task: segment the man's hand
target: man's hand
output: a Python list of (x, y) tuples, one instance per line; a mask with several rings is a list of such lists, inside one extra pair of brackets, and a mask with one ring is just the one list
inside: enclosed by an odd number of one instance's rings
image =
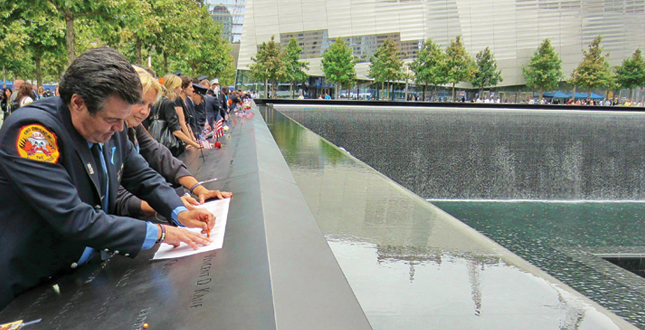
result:
[(180, 197), (181, 198), (183, 202), (185, 207), (190, 210), (194, 210), (200, 203), (195, 199), (187, 194)]
[(210, 190), (200, 185), (193, 190), (194, 194), (198, 196), (200, 203), (201, 204), (202, 204), (207, 200), (215, 198), (218, 199), (229, 198), (233, 196), (232, 192), (227, 192), (216, 190)]
[(196, 250), (199, 248), (198, 244), (203, 246), (207, 246), (211, 243), (210, 239), (202, 235), (194, 233), (183, 228), (165, 225), (166, 235), (164, 242), (165, 243), (178, 247), (182, 241), (187, 244), (191, 247)]
[(202, 234), (210, 235), (210, 232), (213, 227), (215, 223), (215, 217), (212, 213), (205, 209), (201, 208), (198, 208), (193, 210), (180, 212), (178, 215), (177, 220), (183, 225), (190, 228), (202, 228)]

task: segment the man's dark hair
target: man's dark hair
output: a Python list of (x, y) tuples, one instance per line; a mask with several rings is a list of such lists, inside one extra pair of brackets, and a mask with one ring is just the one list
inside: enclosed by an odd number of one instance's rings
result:
[(110, 96), (116, 96), (126, 103), (134, 105), (140, 103), (142, 98), (142, 87), (139, 76), (126, 58), (114, 49), (107, 47), (98, 47), (87, 51), (76, 58), (61, 78), (59, 91), (62, 99), (66, 104), (70, 104), (73, 93), (79, 95), (85, 102), (89, 112), (92, 116), (104, 107), (105, 103)]
[(190, 85), (193, 83), (191, 78), (188, 76), (181, 76), (182, 84), (182, 88), (185, 89)]

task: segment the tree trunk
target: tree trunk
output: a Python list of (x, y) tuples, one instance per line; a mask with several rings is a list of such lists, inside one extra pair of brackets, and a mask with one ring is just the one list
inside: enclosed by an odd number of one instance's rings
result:
[(452, 102), (455, 102), (455, 85), (457, 84), (453, 83), (452, 86)]
[(165, 51), (161, 54), (163, 54), (164, 70), (165, 74), (168, 74), (168, 60), (167, 53)]
[(265, 99), (268, 99), (268, 79), (265, 79), (264, 86), (265, 93), (264, 93), (265, 95)]
[(543, 97), (543, 89), (539, 89), (539, 101), (541, 104)]
[(404, 98), (405, 97), (404, 101), (408, 101), (408, 80), (407, 75), (405, 81), (406, 81), (405, 86), (405, 94)]
[(36, 76), (37, 86), (42, 86), (42, 66), (41, 68), (42, 60), (42, 54), (40, 50), (41, 49), (36, 49), (34, 53), (35, 57), (36, 67)]
[(66, 26), (66, 41), (68, 61), (68, 66), (71, 65), (75, 58), (75, 41), (74, 20), (74, 16), (70, 13), (65, 14)]
[(426, 100), (427, 85), (428, 84), (424, 84), (423, 92), (423, 96), (422, 97), (424, 98), (421, 100), (425, 102)]
[(136, 47), (137, 65), (141, 67), (143, 62), (142, 59), (142, 40), (138, 37), (137, 36), (136, 43)]
[(6, 69), (4, 64), (3, 67), (3, 89), (6, 88)]
[(573, 88), (572, 96), (572, 100), (575, 101), (576, 95), (576, 85), (574, 85)]
[(290, 98), (293, 99), (293, 81), (291, 81), (290, 84)]
[(438, 99), (437, 90), (438, 88), (436, 84), (434, 87), (434, 90), (433, 101), (437, 101)]
[(592, 92), (590, 88), (588, 91), (587, 98), (587, 100), (591, 100), (591, 96)]

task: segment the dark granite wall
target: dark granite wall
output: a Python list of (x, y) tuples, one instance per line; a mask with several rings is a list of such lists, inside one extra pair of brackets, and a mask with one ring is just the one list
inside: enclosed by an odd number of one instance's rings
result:
[(562, 200), (645, 200), (645, 113), (627, 112), (460, 109), (434, 108), (415, 108), (411, 109), (338, 107), (291, 107), (275, 105), (276, 109), (290, 117), (421, 196), (434, 199), (537, 199)]

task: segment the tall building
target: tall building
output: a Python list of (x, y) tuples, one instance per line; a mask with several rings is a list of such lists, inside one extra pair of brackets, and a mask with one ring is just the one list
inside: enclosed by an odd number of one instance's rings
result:
[(222, 28), (222, 37), (231, 43), (233, 40), (233, 17), (231, 13), (226, 6), (220, 4), (212, 6), (212, 9), (209, 8), (210, 15), (214, 21), (220, 24)]
[(610, 64), (615, 65), (631, 55), (636, 49), (645, 47), (645, 1), (636, 0), (300, 0), (247, 0), (237, 69), (247, 71), (259, 44), (270, 40), (271, 36), (285, 46), (291, 37), (296, 38), (303, 49), (302, 59), (309, 61), (310, 75), (323, 76), (320, 61), (324, 52), (337, 37), (343, 38), (352, 48), (359, 61), (356, 68), (359, 79), (367, 79), (369, 56), (389, 37), (396, 42), (404, 58), (411, 60), (429, 37), (444, 48), (460, 34), (466, 48), (472, 57), (489, 46), (495, 56), (504, 79), (502, 86), (523, 85), (522, 68), (544, 39), (549, 38), (562, 59), (564, 73), (567, 78), (582, 59), (582, 51), (598, 34), (603, 37), (602, 45), (609, 54)]
[(246, 4), (248, 0), (205, 0), (204, 3), (208, 5), (208, 10), (213, 20), (221, 24), (223, 37), (230, 42), (232, 46), (231, 52), (236, 68), (238, 65), (237, 61), (239, 57), (240, 42), (242, 34), (242, 29), (244, 21)]

